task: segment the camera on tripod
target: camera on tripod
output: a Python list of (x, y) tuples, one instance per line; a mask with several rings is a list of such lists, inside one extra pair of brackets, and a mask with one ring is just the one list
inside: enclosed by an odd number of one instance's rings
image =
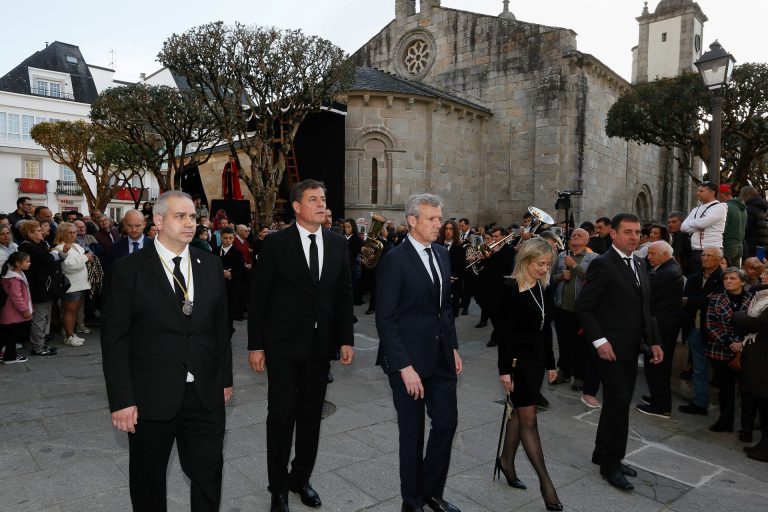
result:
[(571, 196), (583, 196), (583, 189), (570, 189), (562, 191), (557, 190), (558, 198), (555, 207), (556, 210), (571, 210)]

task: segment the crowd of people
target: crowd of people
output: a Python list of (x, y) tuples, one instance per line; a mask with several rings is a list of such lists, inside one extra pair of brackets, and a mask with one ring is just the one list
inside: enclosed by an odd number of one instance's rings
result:
[[(718, 418), (709, 429), (717, 433), (733, 432), (740, 397), (739, 440), (751, 444), (758, 414), (762, 425), (768, 422), (768, 262), (768, 201), (752, 187), (743, 187), (736, 199), (728, 186), (702, 182), (697, 188), (698, 205), (689, 213), (672, 212), (663, 223), (643, 223), (633, 214), (620, 214), (572, 225), (547, 226), (527, 212), (519, 224), (472, 226), (468, 218), (442, 219), (440, 199), (426, 193), (412, 198), (406, 206), (406, 222), (334, 217), (326, 205), (323, 185), (308, 179), (292, 192), (293, 224), (233, 223), (224, 209), (212, 215), (200, 200), (177, 193), (113, 219), (99, 211), (57, 213), (20, 196), (16, 210), (0, 217), (1, 311), (3, 363), (24, 363), (24, 345), (32, 356), (55, 356), (54, 335), (58, 329), (67, 350), (83, 346), (90, 324), (113, 314), (101, 327), (112, 421), (121, 431), (138, 432), (137, 401), (152, 421), (167, 421), (157, 397), (144, 395), (120, 368), (124, 356), (117, 342), (138, 329), (157, 330), (157, 323), (139, 327), (124, 319), (129, 283), (148, 278), (135, 253), (160, 258), (155, 270), (166, 277), (180, 305), (178, 317), (154, 318), (183, 333), (194, 310), (211, 315), (210, 338), (218, 340), (213, 358), (222, 364), (210, 369), (188, 349), (179, 371), (189, 385), (223, 384), (225, 401), (232, 395), (230, 338), (236, 321), (248, 318), (249, 365), (262, 373), (267, 357), (273, 370), (269, 375), (268, 460), (272, 510), (288, 510), (287, 491), (297, 492), (305, 504), (318, 507), (321, 501), (309, 482), (317, 450), (320, 408), (327, 384), (333, 381), (328, 360), (352, 361), (353, 305), (368, 304), (364, 314), (375, 314), (381, 343), (377, 362), (388, 376), (398, 414), (403, 510), (459, 510), (441, 497), (456, 423), (456, 377), (462, 368), (453, 322), (468, 313), (473, 298), (482, 312), (476, 328), (493, 327), (487, 345), (498, 349), (499, 379), (511, 406), (495, 468), (512, 488), (526, 488), (515, 471), (515, 455), (521, 443), (536, 472), (547, 510), (563, 510), (545, 464), (535, 411), (549, 405), (540, 392), (544, 377), (553, 385), (569, 385), (587, 408), (602, 409), (592, 460), (612, 486), (630, 491), (635, 470), (621, 462), (625, 454), (630, 408), (639, 362), (650, 391), (635, 407), (638, 412), (664, 420), (672, 416), (673, 355), (681, 341), (688, 348), (688, 363), (680, 378), (692, 380), (694, 394), (677, 412), (708, 416), (711, 384), (718, 389)], [(218, 432), (201, 460), (181, 461), (200, 503), (215, 503), (220, 480)], [(131, 498), (152, 507), (159, 498), (133, 486), (160, 486), (156, 476), (131, 471)], [(199, 403), (189, 404), (189, 386), (176, 393), (181, 408), (219, 411), (214, 397), (198, 391)], [(763, 435), (758, 444), (744, 447), (748, 457), (768, 463), (768, 439)], [(158, 446), (158, 438), (132, 436), (131, 457)], [(423, 418), (425, 407), (432, 420), (432, 433), (424, 456)], [(292, 473), (287, 471), (294, 424), (298, 432)], [(155, 295), (144, 291), (137, 307), (152, 307)], [(197, 265), (216, 275), (215, 279), (198, 274)], [(159, 461), (142, 459), (144, 470)], [(321, 340), (322, 350), (312, 349), (313, 340)], [(177, 386), (162, 378), (157, 384)], [(221, 316), (226, 329), (218, 331)]]

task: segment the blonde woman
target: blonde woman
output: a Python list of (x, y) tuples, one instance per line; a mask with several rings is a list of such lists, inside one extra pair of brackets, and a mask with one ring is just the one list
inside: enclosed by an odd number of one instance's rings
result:
[(546, 468), (537, 425), (536, 405), (545, 368), (551, 382), (556, 376), (555, 363), (551, 343), (543, 333), (546, 322), (554, 307), (546, 302), (544, 289), (548, 285), (555, 252), (548, 242), (540, 238), (534, 238), (525, 242), (519, 250), (511, 279), (507, 280), (494, 323), (500, 333), (498, 344), (498, 365), (501, 382), (513, 405), (512, 411), (507, 423), (503, 450), (496, 462), (496, 470), (504, 475), (509, 486), (521, 489), (527, 488), (516, 476), (514, 461), (517, 449), (521, 441), (529, 459), (537, 474), (546, 509), (550, 511), (564, 510)]
[(55, 241), (56, 245), (55, 249), (62, 255), (62, 271), (70, 282), (70, 286), (66, 291), (62, 299), (62, 307), (65, 336), (64, 343), (70, 346), (80, 346), (86, 341), (75, 334), (75, 326), (78, 310), (82, 303), (86, 292), (91, 289), (86, 264), (93, 257), (92, 253), (86, 253), (84, 248), (76, 243), (77, 229), (74, 224), (63, 222), (58, 227)]

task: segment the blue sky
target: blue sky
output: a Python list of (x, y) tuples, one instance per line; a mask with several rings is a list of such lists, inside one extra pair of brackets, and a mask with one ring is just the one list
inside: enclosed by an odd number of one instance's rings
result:
[[(165, 39), (174, 32), (181, 32), (193, 26), (216, 20), (302, 29), (329, 39), (349, 52), (355, 51), (394, 17), (394, 0), (134, 0), (127, 1), (61, 0), (12, 1), (7, 0), (0, 10), (4, 23), (0, 35), (0, 76), (7, 72), (29, 55), (56, 40), (78, 45), (89, 63), (107, 67), (110, 63), (110, 50), (114, 50), (116, 77), (125, 80), (137, 81), (141, 72), (152, 73), (160, 67), (155, 58)], [(519, 20), (569, 28), (578, 33), (578, 49), (595, 56), (628, 80), (631, 73), (631, 48), (637, 44), (638, 26), (635, 18), (642, 13), (643, 0), (511, 0), (510, 9)], [(768, 11), (768, 0), (698, 0), (699, 4), (709, 19), (704, 30), (705, 48), (716, 38), (740, 62), (768, 62), (768, 52), (762, 38)], [(442, 0), (442, 6), (497, 15), (502, 9), (502, 0)], [(649, 7), (653, 12), (659, 0), (649, 0)]]

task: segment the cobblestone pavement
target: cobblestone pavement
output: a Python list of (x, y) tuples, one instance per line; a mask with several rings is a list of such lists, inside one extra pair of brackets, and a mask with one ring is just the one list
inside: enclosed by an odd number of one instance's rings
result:
[[(111, 428), (102, 373), (97, 330), (82, 348), (59, 346), (59, 355), (0, 368), (0, 511), (84, 512), (130, 510), (127, 482), (127, 436)], [(676, 380), (673, 418), (660, 420), (631, 411), (631, 434), (626, 461), (639, 469), (634, 492), (624, 494), (605, 483), (590, 460), (599, 411), (588, 411), (568, 385), (544, 386), (543, 392), (552, 404), (538, 419), (548, 467), (566, 511), (768, 511), (768, 465), (747, 459), (735, 434), (713, 434), (707, 428), (717, 415), (689, 417), (676, 411), (691, 393), (689, 383)], [(396, 421), (387, 380), (373, 364), (378, 343), (372, 316), (363, 315), (363, 308), (356, 308), (359, 321), (356, 327), (356, 360), (351, 368), (333, 364), (335, 382), (329, 386), (328, 398), (336, 411), (323, 421), (319, 454), (312, 481), (322, 498), (324, 511), (400, 511)], [(518, 475), (530, 488), (523, 492), (491, 479), (501, 414), (501, 390), (498, 383), (494, 350), (485, 347), (491, 328), (474, 329), (478, 316), (472, 314), (456, 319), (465, 370), (459, 381), (459, 421), (445, 497), (466, 512), (544, 510), (534, 473), (521, 449), (517, 461)], [(246, 363), (245, 322), (240, 322), (234, 340), (235, 395), (228, 407), (222, 511), (268, 511), (269, 504), (266, 470), (266, 377), (252, 374)], [(174, 451), (168, 472), (168, 504), (171, 511), (188, 510), (188, 485)], [(308, 510), (291, 494), (291, 510)], [(639, 375), (636, 397), (645, 391), (644, 377)], [(683, 347), (676, 356), (679, 367), (686, 354)]]

